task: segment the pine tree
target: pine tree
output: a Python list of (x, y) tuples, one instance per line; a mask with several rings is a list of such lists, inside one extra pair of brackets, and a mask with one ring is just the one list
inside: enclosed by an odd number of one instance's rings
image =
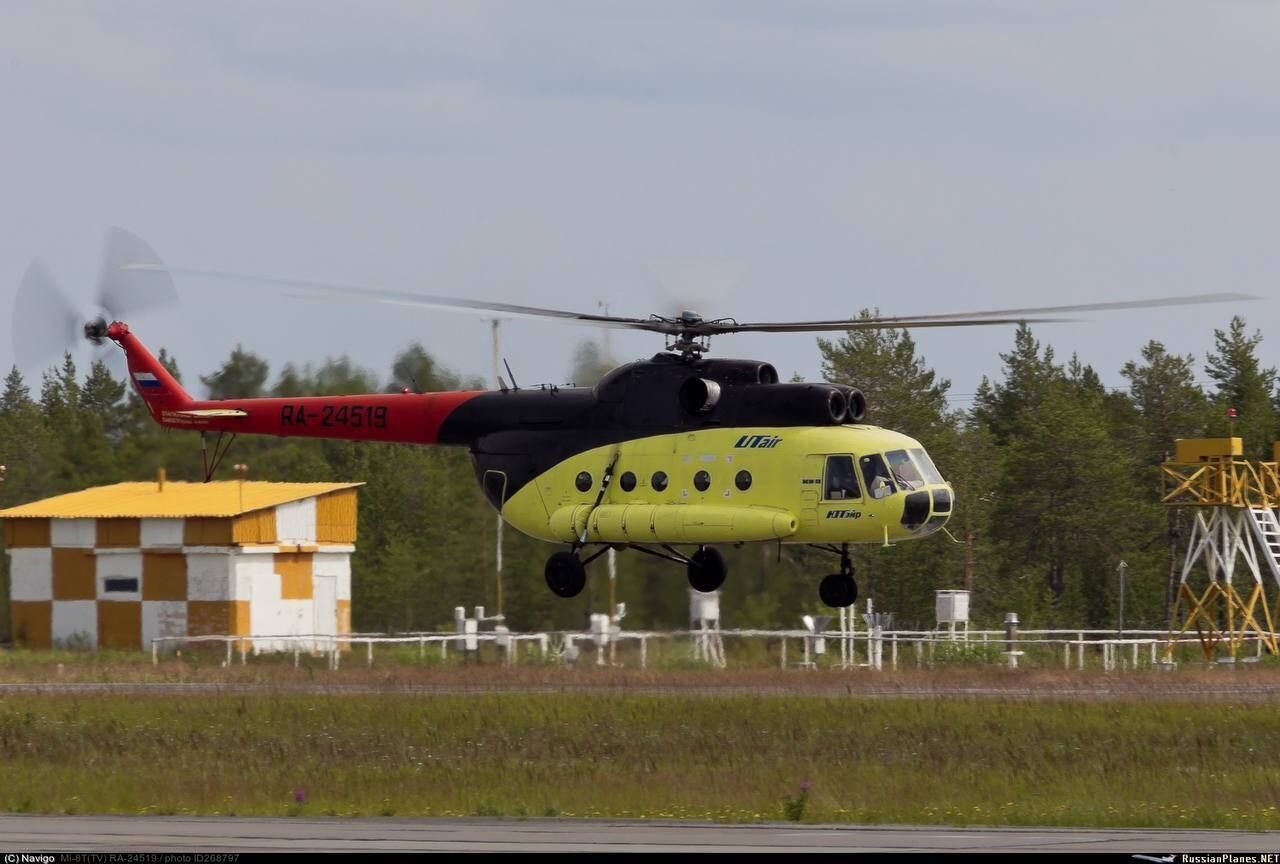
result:
[(254, 398), (263, 394), (269, 371), (266, 361), (237, 345), (228, 359), (218, 371), (208, 376), (201, 376), (201, 382), (209, 389), (209, 399), (246, 398)]
[(1243, 318), (1234, 315), (1226, 331), (1215, 329), (1215, 351), (1207, 356), (1206, 372), (1216, 385), (1213, 400), (1220, 413), (1213, 427), (1218, 434), (1226, 434), (1230, 425), (1226, 415), (1227, 409), (1234, 408), (1238, 415), (1234, 425), (1236, 435), (1243, 437), (1246, 455), (1256, 459), (1270, 460), (1277, 429), (1274, 400), (1276, 393), (1277, 369), (1273, 367), (1263, 368), (1257, 354), (1257, 349), (1262, 340), (1262, 333), (1256, 330), (1252, 336), (1245, 335), (1246, 324)]
[[(862, 391), (868, 402), (868, 421), (919, 438), (925, 438), (947, 425), (947, 395), (951, 382), (940, 378), (918, 353), (910, 332), (904, 329), (852, 329), (837, 340), (818, 339), (823, 374), (828, 381), (854, 386)], [(861, 309), (857, 318), (866, 320), (879, 315), (878, 310)]]

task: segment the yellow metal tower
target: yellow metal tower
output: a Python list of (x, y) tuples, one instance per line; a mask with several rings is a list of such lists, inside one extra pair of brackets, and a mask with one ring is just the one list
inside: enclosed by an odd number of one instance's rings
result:
[[(1264, 569), (1280, 587), (1280, 524), (1276, 509), (1280, 504), (1280, 441), (1271, 462), (1256, 462), (1243, 459), (1242, 438), (1227, 438), (1175, 440), (1175, 456), (1162, 464), (1163, 492), (1161, 502), (1168, 506), (1195, 508), (1195, 517), (1185, 556), (1172, 618), (1171, 639), (1196, 629), (1207, 661), (1212, 659), (1220, 645), (1234, 661), (1244, 640), (1255, 638), (1274, 654), (1278, 648), (1265, 586)], [(1196, 565), (1203, 562), (1208, 582), (1203, 588), (1192, 587), (1198, 580)], [(1234, 579), (1238, 562), (1243, 562), (1247, 575), (1238, 587)]]

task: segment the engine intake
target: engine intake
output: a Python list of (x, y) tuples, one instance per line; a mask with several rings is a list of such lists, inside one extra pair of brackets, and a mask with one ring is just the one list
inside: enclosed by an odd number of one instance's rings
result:
[(683, 409), (690, 414), (702, 414), (710, 412), (718, 404), (721, 394), (721, 386), (716, 382), (701, 378), (689, 378), (681, 386), (679, 392), (679, 400)]

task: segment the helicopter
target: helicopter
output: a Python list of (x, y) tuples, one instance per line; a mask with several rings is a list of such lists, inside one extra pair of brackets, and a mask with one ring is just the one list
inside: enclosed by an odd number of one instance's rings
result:
[[(732, 318), (707, 319), (698, 313), (632, 318), (347, 285), (166, 267), (143, 240), (121, 229), (110, 229), (99, 288), (97, 316), (84, 324), (36, 261), (20, 285), (14, 323), (17, 352), (75, 328), (92, 343), (122, 348), (132, 385), (156, 422), (167, 428), (217, 435), (212, 455), (203, 447), (206, 482), (240, 434), (346, 439), (467, 447), (481, 492), (506, 522), (527, 535), (558, 546), (544, 564), (545, 583), (557, 597), (575, 598), (586, 585), (586, 567), (610, 549), (634, 550), (682, 565), (693, 590), (716, 592), (729, 574), (720, 546), (753, 543), (804, 544), (833, 554), (839, 565), (818, 580), (818, 596), (829, 607), (849, 607), (859, 596), (849, 547), (919, 540), (942, 531), (958, 505), (955, 492), (917, 439), (867, 422), (867, 399), (847, 383), (784, 383), (768, 361), (708, 358), (711, 338), (741, 332), (789, 333), (1001, 325), (1068, 320), (1061, 314), (1257, 299), (1232, 293), (926, 315), (743, 324)], [(500, 378), (498, 390), (202, 400), (188, 393), (122, 320), (152, 304), (175, 301), (174, 273), (286, 285), (324, 298), (489, 312), (651, 332), (664, 337), (663, 351), (609, 371), (594, 387), (521, 388)]]

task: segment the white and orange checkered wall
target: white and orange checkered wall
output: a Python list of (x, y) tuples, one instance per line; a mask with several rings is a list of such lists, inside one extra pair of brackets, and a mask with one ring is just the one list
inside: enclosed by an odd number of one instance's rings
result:
[[(234, 635), (265, 637), (312, 635), (320, 637), (350, 633), (351, 591), (350, 555), (354, 550), (355, 489), (226, 517), (151, 518), (13, 518), (5, 520), (5, 541), (10, 560), (11, 629), (16, 644), (45, 648), (59, 645), (129, 649), (150, 648), (152, 638), (167, 636)], [(255, 638), (254, 649), (269, 650), (293, 646), (282, 639)]]

